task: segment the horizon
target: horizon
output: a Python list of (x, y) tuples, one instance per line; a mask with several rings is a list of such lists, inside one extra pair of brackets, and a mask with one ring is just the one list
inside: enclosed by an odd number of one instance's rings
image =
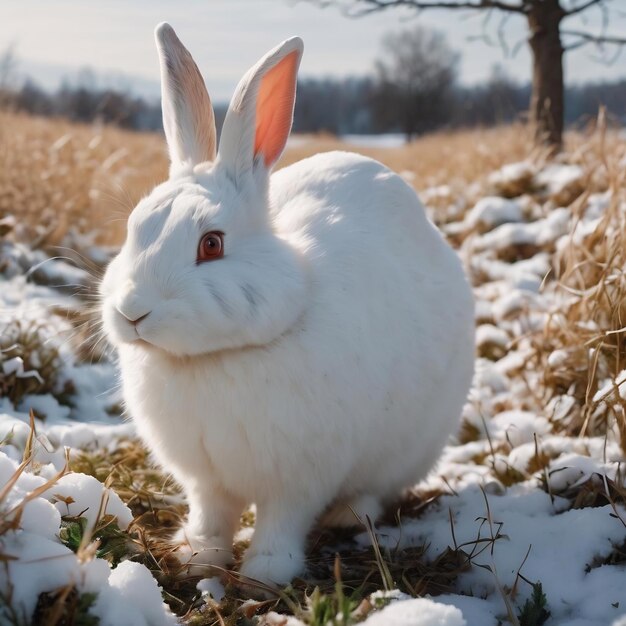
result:
[[(159, 21), (169, 21), (194, 56), (216, 105), (227, 103), (242, 74), (266, 51), (291, 34), (301, 34), (305, 43), (305, 53), (300, 74), (302, 78), (340, 78), (372, 74), (382, 37), (388, 32), (399, 31), (418, 24), (445, 32), (450, 47), (461, 52), (458, 80), (462, 86), (484, 84), (497, 64), (518, 84), (530, 82), (531, 70), (527, 46), (520, 46), (516, 55), (507, 57), (499, 46), (491, 47), (479, 40), (483, 18), (475, 12), (464, 12), (453, 20), (446, 11), (434, 11), (415, 17), (412, 11), (389, 10), (362, 18), (347, 18), (335, 7), (323, 9), (301, 0), (214, 0), (210, 5), (196, 0), (181, 0), (174, 8), (164, 0), (140, 0), (129, 7), (118, 0), (102, 5), (83, 5), (77, 0), (62, 0), (52, 6), (44, 0), (27, 0), (19, 4), (0, 4), (0, 19), (7, 27), (0, 34), (0, 52), (14, 46), (18, 75), (30, 78), (48, 92), (58, 88), (63, 80), (74, 82), (86, 69), (92, 72), (96, 83), (104, 87), (114, 87), (151, 100), (159, 97), (159, 70), (153, 35), (154, 28)], [(619, 62), (619, 49), (612, 64), (598, 62), (596, 48), (586, 47), (564, 55), (566, 86), (595, 82), (613, 82), (626, 78), (626, 67)], [(510, 49), (524, 40), (525, 25), (519, 17), (513, 16), (506, 27)], [(242, 42), (235, 46), (232, 41), (232, 5), (236, 5)], [(591, 10), (584, 25), (589, 31), (599, 27), (600, 14)], [(626, 15), (617, 10), (611, 31), (626, 26)], [(496, 40), (497, 19), (486, 31)], [(120, 9), (128, 16), (128, 20), (119, 21)], [(40, 20), (32, 21), (32, 10), (37, 10)], [(204, 35), (207, 30), (215, 34), (212, 38)], [(263, 15), (258, 15), (259, 5), (263, 5)], [(110, 49), (112, 38), (117, 45)]]

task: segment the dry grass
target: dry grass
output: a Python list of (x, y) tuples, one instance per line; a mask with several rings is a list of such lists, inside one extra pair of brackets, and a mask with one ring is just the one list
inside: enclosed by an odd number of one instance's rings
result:
[[(57, 347), (48, 341), (50, 333), (43, 324), (14, 320), (2, 328), (0, 339), (0, 397), (8, 397), (16, 407), (25, 395), (33, 393), (51, 393), (62, 399), (73, 392), (69, 385), (65, 388), (60, 388), (58, 379), (61, 365), (61, 358)], [(17, 361), (22, 364), (22, 368), (10, 366)]]
[[(626, 146), (619, 136), (608, 133), (601, 118), (597, 132), (571, 155), (570, 160), (582, 165), (586, 172), (586, 185), (580, 196), (573, 200), (571, 208), (573, 214), (578, 216), (585, 207), (591, 193), (610, 191), (610, 201), (594, 230), (580, 241), (572, 238), (567, 246), (554, 255), (552, 276), (564, 297), (558, 309), (551, 312), (544, 328), (532, 337), (534, 353), (531, 366), (543, 371), (542, 401), (544, 408), (551, 399), (565, 394), (575, 399), (568, 414), (553, 423), (555, 430), (581, 436), (605, 435), (609, 429), (616, 428), (622, 449), (626, 452), (626, 402), (623, 397), (626, 389), (617, 384), (607, 393), (595, 398), (602, 381), (608, 378), (617, 379), (626, 367), (626, 273), (626, 173), (624, 169)], [(551, 357), (557, 351), (560, 358)]]
[(71, 231), (90, 233), (95, 230), (100, 240), (106, 242), (119, 242), (124, 235), (126, 216), (139, 199), (155, 184), (163, 180), (167, 173), (167, 159), (164, 143), (158, 135), (134, 133), (113, 128), (72, 124), (66, 121), (0, 112), (0, 219), (9, 213), (17, 218), (20, 226), (20, 235), (36, 245), (55, 245), (61, 243)]
[[(22, 238), (41, 246), (75, 243), (68, 232), (96, 233), (99, 242), (120, 244), (124, 236), (126, 216), (141, 197), (167, 176), (168, 164), (164, 139), (158, 134), (126, 131), (114, 128), (73, 124), (66, 121), (0, 112), (0, 219), (9, 213), (18, 219)], [(450, 185), (460, 197), (467, 195), (468, 184), (481, 180), (504, 163), (526, 158), (531, 151), (530, 135), (522, 125), (495, 129), (444, 132), (426, 136), (400, 148), (361, 148), (347, 145), (332, 136), (309, 137), (289, 148), (280, 163), (280, 167), (319, 152), (350, 149), (378, 159), (396, 171), (403, 172), (418, 190), (435, 185)], [(578, 137), (572, 136), (569, 143), (579, 143)]]
[(440, 185), (464, 186), (480, 180), (505, 163), (522, 160), (532, 152), (531, 136), (522, 124), (498, 128), (440, 132), (422, 137), (405, 146), (393, 148), (365, 148), (347, 144), (332, 136), (318, 136), (307, 142), (289, 149), (281, 160), (280, 165), (287, 165), (316, 153), (334, 150), (351, 150), (379, 160), (395, 171), (405, 173), (417, 190)]

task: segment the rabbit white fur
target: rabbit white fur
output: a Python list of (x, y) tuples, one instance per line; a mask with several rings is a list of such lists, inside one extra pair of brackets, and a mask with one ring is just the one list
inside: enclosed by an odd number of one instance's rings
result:
[[(164, 124), (172, 161), (171, 178), (142, 200), (130, 216), (126, 243), (108, 268), (102, 284), (103, 318), (107, 334), (118, 350), (126, 405), (150, 451), (184, 488), (189, 504), (189, 520), (178, 538), (191, 546), (194, 564), (227, 565), (232, 555), (232, 539), (242, 510), (253, 501), (257, 507), (256, 529), (241, 574), (268, 583), (286, 583), (305, 568), (305, 538), (316, 518), (344, 524), (366, 515), (375, 520), (383, 504), (428, 473), (457, 424), (474, 369), (474, 317), (471, 291), (458, 258), (426, 216), (413, 190), (399, 177), (371, 158), (339, 152), (316, 155), (268, 176), (286, 143), (292, 119), (296, 76), (303, 43), (294, 37), (273, 50), (245, 75), (230, 105), (217, 157), (212, 107), (194, 62), (167, 23), (156, 32), (162, 65)], [(198, 241), (206, 231), (222, 231), (225, 255), (216, 261), (197, 264)]]

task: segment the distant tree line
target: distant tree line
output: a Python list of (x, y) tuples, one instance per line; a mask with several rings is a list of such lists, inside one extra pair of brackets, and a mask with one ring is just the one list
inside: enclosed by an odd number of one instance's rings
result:
[[(511, 79), (500, 66), (494, 66), (490, 77), (485, 83), (474, 86), (464, 86), (458, 83), (457, 70), (459, 55), (448, 46), (443, 34), (419, 27), (389, 36), (383, 41), (382, 53), (370, 76), (344, 78), (304, 78), (300, 80), (293, 128), (295, 132), (326, 132), (339, 135), (390, 132), (404, 133), (408, 138), (437, 129), (495, 125), (526, 117), (531, 90), (531, 84), (520, 84)], [(92, 74), (86, 71), (78, 81), (64, 83), (56, 92), (46, 91), (29, 79), (20, 86), (12, 77), (14, 60), (11, 52), (0, 58), (0, 106), (43, 116), (60, 116), (79, 122), (99, 122), (137, 130), (156, 130), (161, 128), (161, 105), (116, 89), (98, 87)], [(626, 122), (626, 79), (614, 82), (590, 83), (567, 88), (565, 94), (565, 122), (570, 124), (596, 117), (600, 105), (604, 105), (613, 117)], [(216, 106), (216, 120), (219, 130), (227, 109), (225, 104)]]
[(115, 89), (107, 88), (101, 89), (94, 86), (79, 85), (71, 86), (67, 83), (53, 93), (44, 90), (31, 80), (27, 80), (20, 89), (5, 93), (2, 99), (5, 107), (35, 115), (64, 117), (77, 122), (100, 122), (138, 130), (153, 130), (161, 127), (161, 110), (160, 105)]
[[(294, 125), (295, 132), (327, 132), (335, 134), (406, 132), (392, 102), (385, 108), (385, 99), (372, 78), (346, 79), (306, 79), (299, 82)], [(490, 79), (485, 83), (473, 86), (464, 86), (453, 83), (441, 108), (428, 112), (422, 111), (421, 126), (416, 134), (439, 129), (499, 125), (527, 118), (531, 83), (520, 84), (513, 81), (496, 65)], [(565, 92), (565, 121), (567, 125), (582, 124), (596, 118), (600, 106), (604, 106), (613, 120), (626, 125), (626, 79), (610, 82), (589, 83), (568, 87)]]

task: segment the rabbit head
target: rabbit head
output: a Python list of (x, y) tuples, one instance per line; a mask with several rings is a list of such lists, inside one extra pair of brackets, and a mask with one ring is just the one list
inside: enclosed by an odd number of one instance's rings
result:
[(139, 349), (160, 349), (174, 356), (196, 355), (223, 349), (266, 344), (287, 331), (301, 315), (304, 306), (306, 282), (301, 259), (294, 249), (273, 231), (269, 211), (268, 188), (270, 171), (284, 149), (292, 123), (297, 72), (302, 52), (302, 41), (298, 38), (288, 39), (266, 55), (241, 79), (226, 115), (218, 153), (213, 109), (203, 80), (193, 59), (168, 24), (162, 24), (155, 30), (161, 70), (163, 122), (171, 162), (170, 178), (139, 203), (128, 219), (127, 238), (118, 256), (110, 263), (101, 286), (104, 328), (114, 345), (131, 345)]

